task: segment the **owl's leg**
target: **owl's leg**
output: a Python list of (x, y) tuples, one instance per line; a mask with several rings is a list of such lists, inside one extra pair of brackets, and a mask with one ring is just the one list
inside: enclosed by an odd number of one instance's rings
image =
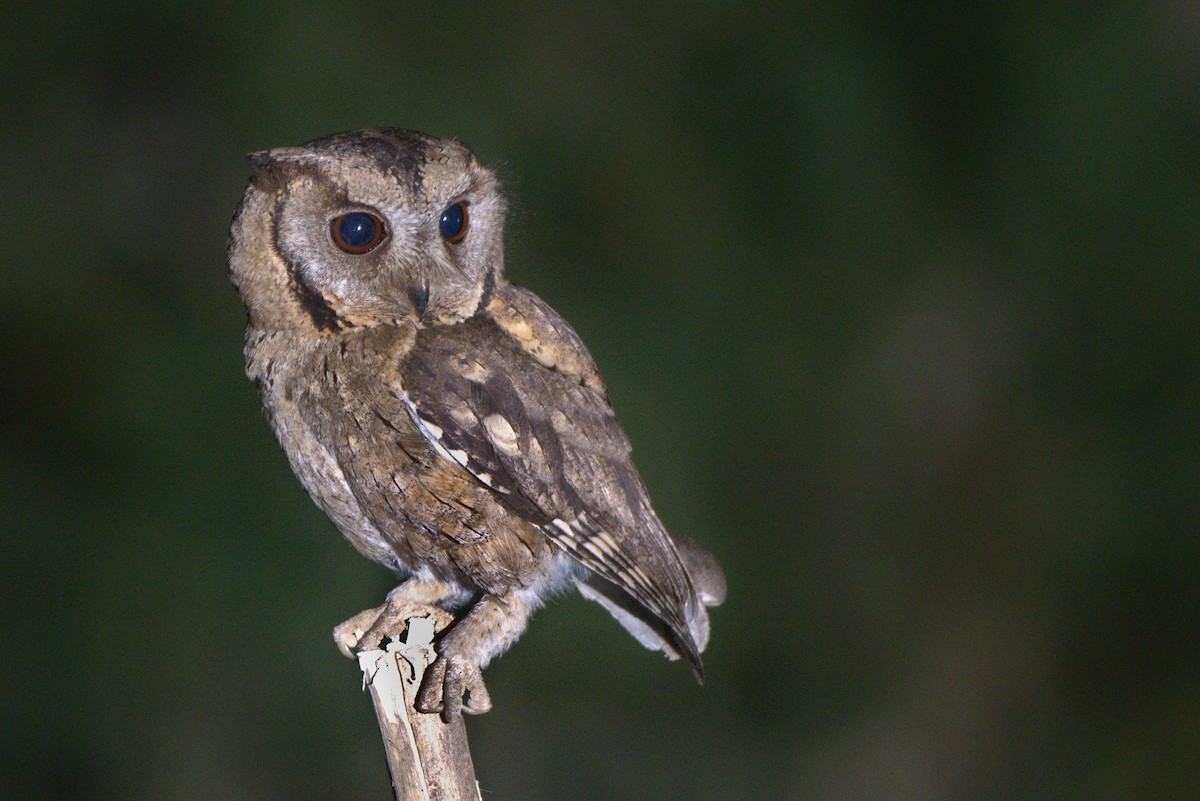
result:
[(425, 580), (413, 576), (390, 592), (385, 603), (381, 606), (365, 610), (334, 628), (334, 638), (340, 649), (347, 657), (354, 658), (355, 652), (380, 647), (384, 639), (399, 637), (405, 629), (407, 620), (415, 614), (421, 614), (421, 609), (433, 606), (443, 606), (462, 602), (465, 592), (458, 584), (434, 580)]
[(441, 712), (444, 719), (449, 720), (463, 712), (478, 714), (488, 711), (492, 705), (482, 677), (482, 670), (492, 658), (500, 654), (520, 636), (536, 606), (535, 602), (521, 593), (514, 593), (504, 596), (484, 595), (464, 618), (454, 624), (437, 645), (439, 657), (427, 671), (415, 706), (423, 712)]

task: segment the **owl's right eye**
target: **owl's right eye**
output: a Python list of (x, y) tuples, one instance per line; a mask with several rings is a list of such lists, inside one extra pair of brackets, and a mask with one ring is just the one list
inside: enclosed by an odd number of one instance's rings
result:
[(385, 227), (382, 220), (373, 214), (361, 210), (340, 215), (331, 221), (331, 233), (334, 243), (344, 252), (354, 255), (361, 255), (369, 252), (379, 245), (385, 234)]

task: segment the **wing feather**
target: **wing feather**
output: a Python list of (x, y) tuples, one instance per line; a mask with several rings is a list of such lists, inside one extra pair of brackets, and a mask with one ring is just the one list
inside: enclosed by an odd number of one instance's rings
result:
[(444, 457), (456, 462), (493, 490), (504, 505), (539, 526), (560, 547), (588, 569), (619, 588), (664, 624), (670, 643), (700, 671), (695, 621), (705, 615), (675, 546), (651, 507), (648, 495), (632, 463), (629, 442), (602, 393), (544, 364), (485, 314), (462, 323), (423, 330), (401, 366), (406, 405), (419, 431)]

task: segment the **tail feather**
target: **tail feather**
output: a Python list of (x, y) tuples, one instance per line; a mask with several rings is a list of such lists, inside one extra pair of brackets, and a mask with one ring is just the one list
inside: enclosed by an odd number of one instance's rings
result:
[(677, 532), (669, 532), (699, 598), (703, 606), (710, 607), (720, 606), (724, 601), (727, 593), (727, 584), (723, 571), (713, 555), (705, 550), (687, 535)]
[(672, 538), (684, 566), (689, 575), (695, 594), (683, 609), (688, 631), (678, 631), (649, 611), (618, 586), (591, 571), (575, 580), (580, 593), (586, 598), (600, 604), (636, 639), (648, 649), (662, 651), (670, 660), (685, 658), (691, 663), (698, 680), (703, 681), (703, 666), (699, 655), (708, 643), (710, 628), (706, 607), (717, 606), (725, 600), (727, 588), (724, 574), (714, 557), (685, 535), (672, 533)]

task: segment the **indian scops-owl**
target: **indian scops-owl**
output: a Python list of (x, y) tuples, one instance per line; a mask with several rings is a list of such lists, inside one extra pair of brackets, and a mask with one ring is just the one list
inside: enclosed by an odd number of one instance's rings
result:
[(392, 569), (404, 580), (343, 648), (376, 647), (400, 625), (403, 608), (432, 603), (455, 613), (417, 698), (418, 709), (450, 716), (490, 708), (480, 670), (519, 637), (530, 616), (552, 592), (576, 584), (585, 596), (602, 604), (644, 645), (690, 661), (699, 677), (710, 627), (705, 607), (722, 602), (726, 583), (717, 562), (688, 538), (668, 532), (656, 516), (592, 359), (574, 330), (542, 300), (503, 278), (505, 201), (496, 177), (463, 144), (395, 128), (339, 134), (250, 156), (252, 177), (232, 225), (228, 267), (249, 314), (245, 348), (247, 374), (257, 383), (269, 419), (297, 477), (321, 509), (362, 554)]

